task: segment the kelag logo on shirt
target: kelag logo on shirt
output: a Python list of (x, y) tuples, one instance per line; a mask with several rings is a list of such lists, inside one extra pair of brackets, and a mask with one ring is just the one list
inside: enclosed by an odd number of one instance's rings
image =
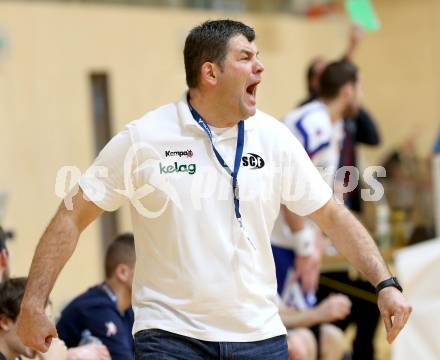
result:
[(171, 165), (163, 165), (160, 161), (159, 164), (160, 174), (179, 173), (186, 172), (191, 175), (193, 175), (196, 171), (196, 164), (180, 164), (180, 166), (177, 162), (173, 162), (175, 163)]
[(263, 158), (256, 154), (252, 153), (247, 153), (246, 155), (242, 157), (242, 165), (245, 167), (249, 167), (252, 169), (261, 169), (265, 164)]

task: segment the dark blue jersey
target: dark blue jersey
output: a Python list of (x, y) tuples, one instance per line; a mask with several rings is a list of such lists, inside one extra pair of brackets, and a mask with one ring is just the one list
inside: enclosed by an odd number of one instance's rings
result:
[(84, 330), (89, 330), (92, 336), (99, 338), (108, 349), (113, 360), (129, 360), (134, 359), (134, 345), (133, 338), (131, 333), (134, 319), (133, 312), (131, 307), (122, 315), (117, 308), (116, 298), (109, 287), (103, 284), (91, 288), (76, 298), (62, 311), (61, 316), (57, 324), (57, 330), (60, 338), (65, 342), (67, 347), (77, 347), (81, 339), (81, 335)]

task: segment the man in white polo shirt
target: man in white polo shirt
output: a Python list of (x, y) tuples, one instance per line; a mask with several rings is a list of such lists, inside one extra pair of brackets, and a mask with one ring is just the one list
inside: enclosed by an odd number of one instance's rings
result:
[[(332, 199), (332, 192), (316, 170), (301, 145), (280, 122), (256, 109), (256, 91), (264, 68), (258, 57), (254, 30), (242, 23), (230, 20), (207, 21), (192, 29), (186, 40), (184, 54), (188, 93), (177, 102), (160, 107), (131, 123), (108, 143), (95, 160), (94, 167), (80, 181), (80, 191), (73, 199), (72, 212), (63, 203), (40, 241), (33, 261), (19, 322), (19, 333), (26, 344), (42, 351), (47, 350), (51, 338), (56, 336), (55, 326), (44, 316), (43, 307), (58, 274), (73, 251), (83, 229), (104, 211), (113, 211), (130, 199), (137, 257), (133, 288), (134, 327), (136, 359), (287, 359), (286, 331), (278, 315), (276, 299), (276, 280), (269, 238), (281, 202), (297, 215), (310, 215), (336, 243), (342, 253), (375, 284), (392, 277), (368, 233), (346, 210)], [(379, 293), (380, 302), (390, 336), (394, 338), (406, 322), (411, 308), (397, 289), (388, 286)], [(93, 177), (89, 174), (99, 173), (109, 176)]]

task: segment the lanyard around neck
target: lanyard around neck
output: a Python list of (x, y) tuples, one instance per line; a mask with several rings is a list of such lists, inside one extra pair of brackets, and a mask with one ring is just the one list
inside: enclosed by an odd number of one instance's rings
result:
[(213, 151), (219, 163), (232, 178), (232, 186), (234, 201), (235, 215), (237, 219), (241, 222), (240, 206), (239, 199), (239, 190), (237, 177), (239, 172), (244, 145), (244, 122), (242, 119), (238, 124), (238, 132), (234, 165), (234, 169), (232, 171), (215, 147), (211, 130), (206, 122), (202, 117), (191, 105), (188, 98), (188, 105), (192, 115), (194, 119), (205, 132), (207, 134), (212, 146)]

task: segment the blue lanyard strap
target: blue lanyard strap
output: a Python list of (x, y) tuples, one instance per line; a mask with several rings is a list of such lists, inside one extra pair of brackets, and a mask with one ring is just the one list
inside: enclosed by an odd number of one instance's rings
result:
[(212, 146), (213, 151), (219, 163), (232, 178), (232, 186), (234, 201), (235, 214), (236, 218), (240, 221), (241, 219), (239, 199), (239, 190), (237, 177), (240, 168), (244, 145), (244, 121), (240, 121), (238, 124), (238, 132), (236, 150), (234, 165), (233, 171), (231, 170), (215, 147), (213, 142), (213, 138), (211, 130), (205, 120), (201, 116), (191, 105), (188, 98), (188, 105), (192, 115), (194, 119), (207, 134)]

